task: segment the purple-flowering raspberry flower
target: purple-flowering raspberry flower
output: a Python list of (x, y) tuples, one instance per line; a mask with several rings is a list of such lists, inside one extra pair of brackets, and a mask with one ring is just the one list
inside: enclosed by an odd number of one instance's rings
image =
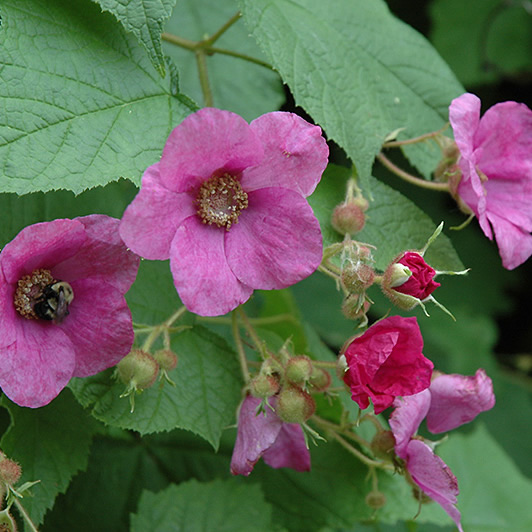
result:
[(454, 521), (458, 528), (462, 532), (460, 511), (456, 508), (457, 496), (459, 492), (457, 479), (441, 458), (435, 455), (431, 447), (415, 435), (423, 419), (427, 418), (427, 427), (433, 434), (450, 430), (473, 420), (480, 413), (490, 409), (495, 405), (492, 383), (483, 370), (478, 370), (474, 376), (451, 375), (440, 375), (433, 380), (429, 388), (415, 395), (396, 399), (394, 403), (395, 408), (390, 419), (390, 425), (395, 438), (395, 451), (398, 457), (405, 461), (407, 471), (412, 479), (422, 491), (438, 503)]
[(125, 247), (118, 234), (119, 220), (101, 214), (72, 219), (62, 219), (31, 225), (22, 230), (0, 253), (0, 385), (4, 393), (13, 401), (20, 405), (34, 408), (46, 405), (59, 394), (73, 376), (83, 377), (95, 374), (118, 363), (130, 350), (134, 337), (131, 315), (124, 296), (137, 275), (139, 259)]
[(470, 209), (477, 218), (484, 234), (491, 240), (494, 232), (504, 268), (512, 270), (524, 262), (532, 255), (532, 128), (532, 111), (525, 105), (510, 101), (494, 105), (480, 119), (480, 99), (474, 95), (467, 93), (453, 100), (449, 109), (449, 115), (460, 157), (458, 163), (462, 177), (457, 186), (451, 182), (454, 195)]
[[(262, 400), (248, 395), (241, 404), (238, 419), (238, 431), (231, 461), (231, 474), (249, 476), (256, 462), (262, 457), (271, 468), (280, 468), (287, 467), (301, 472), (310, 470), (310, 454), (305, 442), (303, 431), (299, 424), (285, 423), (271, 409), (266, 406), (263, 412), (257, 414), (257, 410)], [(276, 397), (270, 399), (272, 405), (275, 409)]]
[(274, 112), (263, 115), (249, 124), (237, 114), (213, 108), (204, 108), (188, 117), (170, 133), (159, 162), (149, 167), (144, 173), (140, 191), (125, 212), (120, 227), (120, 234), (127, 245), (142, 257), (154, 260), (170, 260), (170, 266), (178, 294), (188, 309), (200, 315), (219, 315), (227, 313), (249, 299), (254, 289), (281, 289), (296, 283), (314, 272), (322, 259), (322, 241), (320, 227), (306, 199), (315, 189), (327, 164), (328, 148), (319, 128), (291, 113)]

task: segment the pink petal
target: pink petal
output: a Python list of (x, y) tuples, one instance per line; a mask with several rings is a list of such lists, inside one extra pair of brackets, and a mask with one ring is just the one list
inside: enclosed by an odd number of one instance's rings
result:
[[(22, 319), (15, 309), (14, 304), (14, 296), (16, 288), (16, 283), (15, 285), (7, 283), (1, 268), (0, 271), (0, 348), (6, 347), (15, 342), (16, 338), (16, 320)], [(1, 363), (1, 354), (0, 356), (0, 365)]]
[(281, 112), (272, 112), (261, 116), (253, 121), (250, 125), (252, 130), (260, 139), (264, 145), (265, 153), (264, 158), (259, 165), (245, 170), (242, 177), (242, 186), (248, 192), (262, 188), (275, 187), (282, 187), (291, 189), (306, 197), (314, 191), (327, 165), (329, 150), (320, 127), (312, 125), (293, 113)]
[(429, 390), (424, 390), (417, 394), (401, 398), (396, 398), (394, 402), (395, 409), (392, 413), (389, 422), (396, 442), (395, 449), (397, 455), (406, 461), (407, 455), (407, 446), (412, 438), (416, 433), (421, 423), (427, 414), (430, 406), (431, 396)]
[(320, 264), (322, 256), (322, 238), (319, 224), (306, 200), (299, 194), (291, 190), (279, 188), (266, 188), (248, 194), (249, 207), (241, 213), (238, 223), (231, 228), (226, 235), (226, 250), (228, 264), (238, 279), (255, 289), (281, 289), (296, 283), (313, 273)]
[(19, 405), (34, 408), (44, 406), (56, 397), (67, 384), (72, 376), (75, 364), (75, 354), (74, 347), (69, 339), (62, 330), (51, 322), (27, 320), (18, 315), (18, 319), (11, 321), (10, 326), (16, 329), (16, 341), (0, 350), (0, 385), (3, 391), (11, 400)]
[(195, 215), (196, 211), (194, 200), (189, 194), (173, 192), (162, 186), (159, 174), (159, 162), (147, 168), (143, 176), (141, 189), (135, 198), (125, 211), (120, 224), (120, 236), (129, 248), (142, 257), (152, 260), (165, 260), (169, 258), (171, 244), (178, 226), (189, 216)]
[(496, 239), (503, 265), (506, 269), (510, 270), (514, 269), (522, 264), (532, 256), (532, 236), (528, 230), (524, 230), (503, 218), (502, 218), (492, 212), (489, 217), (494, 229)]
[(188, 192), (196, 189), (204, 181), (208, 179), (215, 173), (226, 171), (232, 175), (240, 174), (247, 167), (256, 165), (262, 160), (264, 152), (260, 141), (243, 118), (231, 112), (212, 108), (204, 108), (188, 116), (171, 133), (164, 148), (159, 167), (162, 186), (176, 192)]
[(63, 261), (53, 268), (52, 273), (56, 279), (66, 280), (71, 283), (76, 280), (89, 277), (100, 280), (100, 282), (110, 284), (125, 293), (136, 278), (139, 262), (139, 258), (127, 249), (120, 237), (118, 232), (119, 220), (103, 215), (92, 215), (75, 219), (83, 224), (88, 238), (76, 254)]
[(408, 444), (407, 451), (407, 469), (412, 478), (421, 489), (425, 493), (440, 505), (444, 510), (454, 521), (460, 532), (464, 532), (461, 525), (461, 514), (455, 506), (459, 492), (456, 478), (448, 467), (441, 458), (434, 454), (428, 445), (419, 440), (413, 440)]
[(427, 428), (434, 433), (446, 432), (471, 421), (481, 412), (491, 409), (495, 403), (492, 382), (483, 370), (479, 369), (474, 376), (466, 376), (454, 374), (437, 376), (430, 385), (431, 402), (427, 417)]
[(282, 468), (287, 467), (301, 472), (306, 471), (310, 471), (311, 465), (310, 453), (306, 445), (302, 427), (298, 424), (293, 424), (283, 423), (275, 442), (264, 452), (263, 457), (266, 464), (273, 468)]
[(238, 474), (248, 476), (251, 472), (255, 464), (267, 449), (270, 448), (278, 436), (283, 424), (276, 414), (267, 407), (265, 409), (265, 413), (256, 414), (256, 410), (261, 401), (261, 399), (250, 396), (246, 396), (240, 408), (238, 419), (238, 431), (231, 461), (231, 472), (234, 476)]
[(171, 247), (170, 264), (175, 286), (182, 301), (189, 310), (203, 316), (214, 316), (224, 314), (232, 310), (249, 299), (253, 291), (251, 287), (239, 281), (228, 265), (226, 258), (225, 241), (226, 229), (202, 224), (196, 217), (189, 217), (177, 230)]
[(16, 283), (20, 278), (38, 268), (52, 269), (56, 265), (77, 253), (87, 238), (83, 224), (76, 220), (62, 219), (49, 222), (38, 223), (24, 228), (10, 243), (6, 244), (0, 255), (0, 262), (7, 283)]
[(93, 375), (118, 363), (124, 356), (128, 354), (133, 343), (134, 337), (131, 314), (122, 292), (112, 285), (103, 283), (97, 279), (85, 279), (71, 283), (75, 296), (69, 308), (69, 314), (58, 327), (70, 338), (75, 354), (76, 365), (72, 376), (81, 377)]

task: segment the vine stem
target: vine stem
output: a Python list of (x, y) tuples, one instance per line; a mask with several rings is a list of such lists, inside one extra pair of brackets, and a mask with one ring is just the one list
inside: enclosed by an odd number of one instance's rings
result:
[(443, 127), (436, 131), (430, 132), (410, 139), (391, 141), (386, 142), (383, 144), (383, 148), (401, 147), (402, 146), (414, 144), (422, 142), (438, 136), (440, 134), (449, 126), (448, 121)]
[(250, 375), (244, 348), (238, 325), (237, 316), (236, 310), (233, 311), (231, 316), (232, 326), (232, 332), (236, 347), (238, 355), (242, 373), (244, 378), (245, 383), (248, 383), (250, 379)]
[(213, 107), (214, 103), (212, 92), (209, 81), (208, 74), (206, 59), (206, 53), (202, 48), (198, 48), (195, 52), (199, 78), (205, 105), (207, 107)]
[(16, 499), (14, 499), (14, 503), (17, 508), (19, 512), (23, 517), (29, 528), (32, 532), (39, 532), (37, 528), (29, 516), (22, 504)]
[(261, 355), (264, 359), (264, 348), (263, 343), (255, 331), (244, 311), (240, 308), (238, 308), (239, 316), (246, 331), (251, 338), (257, 350)]
[(440, 183), (432, 181), (428, 181), (415, 176), (403, 170), (390, 161), (382, 152), (377, 155), (377, 159), (390, 171), (402, 179), (410, 183), (423, 188), (444, 192), (449, 192), (449, 187), (448, 183)]

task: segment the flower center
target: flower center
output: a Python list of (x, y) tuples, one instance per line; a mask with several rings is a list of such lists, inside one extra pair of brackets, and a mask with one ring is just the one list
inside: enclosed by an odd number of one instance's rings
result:
[(242, 188), (239, 181), (234, 177), (228, 174), (218, 176), (214, 176), (203, 183), (199, 191), (196, 201), (198, 207), (197, 212), (203, 223), (211, 225), (215, 224), (219, 227), (225, 227), (228, 231), (233, 223), (237, 223), (241, 211), (248, 207), (248, 195)]
[(30, 274), (22, 277), (18, 282), (14, 297), (14, 302), (15, 308), (20, 315), (27, 319), (41, 319), (60, 324), (69, 313), (68, 306), (74, 299), (74, 294), (72, 288), (69, 283), (54, 279), (50, 271), (45, 269), (37, 269)]

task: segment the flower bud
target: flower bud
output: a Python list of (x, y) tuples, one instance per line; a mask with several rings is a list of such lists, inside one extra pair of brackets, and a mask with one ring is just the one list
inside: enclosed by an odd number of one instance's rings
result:
[(362, 197), (358, 198), (354, 198), (335, 207), (332, 214), (331, 221), (333, 228), (341, 234), (354, 234), (362, 230), (365, 224), (365, 212), (370, 204)]
[(342, 269), (341, 276), (342, 285), (351, 293), (362, 294), (374, 283), (375, 273), (372, 267), (363, 263), (359, 262), (356, 264), (347, 263)]
[(129, 354), (120, 361), (116, 367), (116, 374), (119, 379), (131, 389), (140, 390), (146, 389), (153, 385), (157, 377), (159, 370), (159, 366), (155, 359), (148, 353), (140, 349), (133, 349)]
[(313, 388), (313, 391), (322, 392), (328, 389), (331, 383), (331, 375), (326, 371), (320, 368), (314, 367), (311, 375), (309, 381)]
[(395, 455), (395, 451), (394, 451), (396, 442), (392, 430), (387, 430), (385, 431), (380, 431), (376, 433), (370, 444), (372, 452), (376, 458), (382, 459), (388, 461), (392, 461)]
[(372, 491), (366, 495), (365, 500), (366, 505), (375, 510), (382, 508), (386, 503), (386, 496), (382, 492), (376, 491)]
[(153, 357), (158, 364), (159, 364), (160, 368), (164, 370), (169, 371), (173, 370), (177, 366), (178, 358), (174, 352), (169, 349), (162, 349), (157, 351), (153, 355)]
[(347, 319), (359, 319), (364, 318), (371, 305), (369, 301), (366, 298), (364, 294), (351, 293), (345, 297), (341, 307), (342, 312)]
[(300, 388), (293, 386), (287, 386), (281, 390), (279, 394), (276, 409), (276, 413), (281, 420), (287, 423), (303, 423), (311, 417), (315, 411), (316, 407), (314, 399), (306, 392)]
[(8, 509), (3, 509), (5, 510), (0, 511), (0, 532), (17, 532), (17, 528), (16, 524), (14, 520), (11, 516)]
[(285, 372), (285, 377), (288, 382), (298, 385), (303, 384), (308, 381), (312, 374), (313, 368), (311, 361), (307, 356), (301, 355), (290, 358), (287, 364)]
[(259, 373), (250, 382), (250, 391), (252, 396), (265, 399), (274, 395), (278, 392), (280, 387), (279, 380), (276, 376)]
[(20, 478), (22, 471), (20, 465), (16, 462), (6, 458), (0, 459), (0, 480), (3, 484), (12, 486), (16, 484)]
[(339, 379), (343, 381), (345, 376), (345, 373), (349, 370), (346, 357), (343, 353), (338, 358), (337, 360), (336, 373)]

